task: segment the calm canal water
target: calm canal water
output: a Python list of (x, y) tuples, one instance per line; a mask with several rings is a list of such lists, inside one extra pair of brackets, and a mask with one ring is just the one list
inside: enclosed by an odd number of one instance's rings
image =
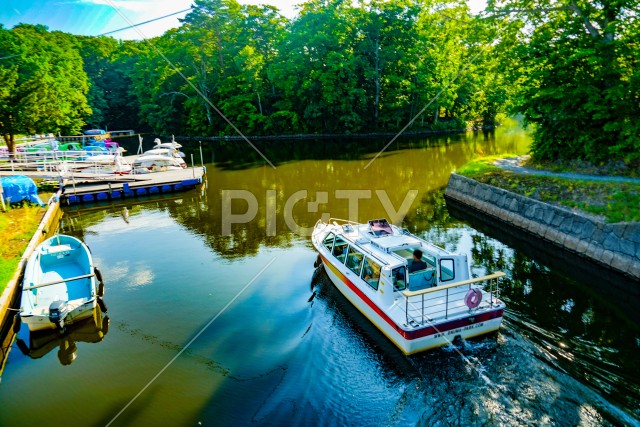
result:
[[(89, 245), (105, 279), (108, 317), (80, 325), (66, 338), (44, 337), (32, 343), (31, 356), (25, 355), (14, 341), (0, 384), (0, 425), (147, 426), (193, 425), (228, 426), (260, 425), (271, 426), (589, 425), (636, 425), (640, 416), (640, 334), (637, 298), (624, 293), (625, 280), (549, 247), (533, 245), (527, 238), (444, 202), (443, 191), (451, 171), (478, 155), (527, 152), (528, 138), (522, 131), (504, 128), (493, 135), (474, 134), (406, 140), (392, 144), (380, 158), (365, 168), (385, 141), (300, 141), (258, 145), (277, 168), (270, 168), (245, 143), (217, 143), (204, 150), (208, 181), (206, 189), (164, 197), (66, 209), (61, 232), (81, 237)], [(403, 223), (412, 231), (451, 250), (469, 254), (475, 275), (500, 269), (508, 274), (503, 293), (508, 308), (503, 326), (498, 334), (460, 344), (459, 350), (444, 348), (406, 358), (358, 313), (313, 267), (316, 254), (302, 229), (312, 226), (323, 212), (335, 217), (357, 216), (358, 220), (389, 216), (389, 203), (395, 209), (415, 195)], [(230, 214), (239, 215), (249, 210), (249, 222), (230, 225), (230, 233), (222, 233)], [(29, 337), (24, 327), (17, 336), (28, 349)], [(347, 197), (359, 197), (357, 214)]]

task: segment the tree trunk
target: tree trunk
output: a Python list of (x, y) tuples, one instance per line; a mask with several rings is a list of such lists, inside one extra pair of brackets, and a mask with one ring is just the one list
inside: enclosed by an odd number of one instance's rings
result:
[(6, 145), (7, 145), (7, 149), (10, 156), (11, 158), (15, 152), (15, 135), (11, 133), (3, 133), (3, 137)]
[(258, 103), (260, 115), (263, 115), (263, 111), (261, 102), (261, 98), (258, 90), (254, 91), (256, 92)]

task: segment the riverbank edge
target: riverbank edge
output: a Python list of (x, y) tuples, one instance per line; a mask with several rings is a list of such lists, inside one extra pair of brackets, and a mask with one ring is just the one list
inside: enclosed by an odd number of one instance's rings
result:
[(636, 280), (640, 280), (640, 222), (609, 224), (583, 214), (552, 205), (465, 177), (452, 172), (445, 192), (445, 196), (543, 240), (550, 242), (566, 250), (579, 255), (603, 266), (626, 275)]
[[(46, 211), (42, 218), (38, 227), (33, 234), (20, 260), (17, 268), (13, 276), (9, 281), (0, 298), (0, 336), (3, 342), (9, 335), (13, 339), (13, 334), (7, 332), (12, 324), (14, 311), (10, 310), (12, 306), (17, 300), (21, 286), (20, 285), (26, 264), (30, 256), (38, 245), (53, 232), (57, 231), (59, 222), (62, 212), (60, 206), (60, 200), (61, 192), (59, 191), (49, 201)], [(0, 363), (4, 364), (5, 360), (0, 360)], [(0, 366), (0, 373), (2, 370), (2, 366)], [(5, 342), (2, 348), (6, 347)]]
[[(176, 141), (203, 141), (208, 142), (229, 141), (244, 141), (248, 140), (277, 141), (293, 140), (312, 139), (332, 139), (336, 138), (369, 139), (387, 137), (391, 138), (398, 136), (398, 132), (377, 132), (373, 133), (358, 133), (348, 134), (334, 133), (300, 134), (259, 135), (249, 136), (232, 135), (218, 136), (195, 136), (173, 135), (159, 135), (168, 140), (170, 138)], [(494, 130), (496, 126), (489, 128), (477, 128), (473, 127), (432, 130), (408, 131), (401, 134), (404, 137), (416, 137), (440, 135), (453, 134), (463, 134), (467, 132), (471, 132), (487, 130)]]

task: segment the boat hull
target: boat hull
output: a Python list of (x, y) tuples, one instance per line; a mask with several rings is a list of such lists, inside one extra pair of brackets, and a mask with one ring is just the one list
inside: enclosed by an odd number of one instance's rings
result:
[[(56, 329), (57, 325), (51, 322), (50, 322), (48, 313), (36, 315), (32, 314), (21, 315), (21, 322), (26, 325), (31, 332), (45, 330)], [(88, 301), (80, 306), (69, 312), (64, 322), (65, 326), (71, 325), (81, 320), (91, 317), (93, 312), (97, 305), (97, 301), (95, 297), (90, 301)]]
[(504, 306), (473, 315), (433, 322), (425, 326), (416, 328), (405, 328), (395, 322), (360, 290), (357, 285), (351, 281), (336, 267), (330, 263), (328, 259), (321, 255), (323, 264), (328, 275), (334, 285), (355, 307), (406, 355), (422, 352), (449, 344), (458, 337), (466, 339), (490, 333), (499, 329), (501, 324), (504, 311)]

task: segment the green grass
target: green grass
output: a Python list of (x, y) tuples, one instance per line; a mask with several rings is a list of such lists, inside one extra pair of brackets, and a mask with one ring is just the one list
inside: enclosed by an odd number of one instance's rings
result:
[(4, 291), (8, 282), (13, 276), (19, 263), (21, 256), (26, 248), (33, 234), (37, 229), (47, 207), (28, 206), (17, 208), (11, 208), (4, 212), (0, 212), (0, 294)]
[(471, 178), (480, 177), (488, 173), (497, 172), (501, 171), (501, 169), (491, 164), (500, 157), (494, 156), (490, 157), (485, 157), (477, 159), (466, 164), (457, 170), (457, 173)]
[(458, 173), (484, 183), (508, 190), (534, 199), (564, 207), (581, 211), (587, 214), (598, 216), (611, 223), (622, 222), (640, 222), (640, 184), (578, 180), (517, 174), (491, 165), (497, 157), (477, 159), (459, 169)]

